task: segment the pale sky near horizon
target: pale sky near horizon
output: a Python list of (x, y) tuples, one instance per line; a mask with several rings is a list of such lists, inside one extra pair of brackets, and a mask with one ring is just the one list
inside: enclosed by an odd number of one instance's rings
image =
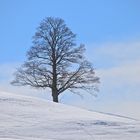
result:
[(84, 43), (86, 47), (86, 56), (93, 64), (97, 74), (101, 79), (101, 83), (99, 87), (100, 91), (97, 98), (86, 96), (84, 100), (74, 95), (69, 95), (63, 94), (61, 98), (61, 102), (95, 110), (109, 112), (134, 117), (140, 119), (140, 113), (139, 109), (140, 105), (140, 58), (140, 10), (140, 0), (58, 0), (0, 0), (0, 69), (0, 90), (43, 97), (48, 98), (44, 91), (36, 91), (26, 88), (12, 87), (9, 83), (13, 78), (12, 74), (18, 66), (26, 60), (26, 53), (32, 44), (32, 37), (34, 34), (42, 19), (49, 16), (63, 18), (67, 25), (73, 32), (77, 34), (77, 44)]

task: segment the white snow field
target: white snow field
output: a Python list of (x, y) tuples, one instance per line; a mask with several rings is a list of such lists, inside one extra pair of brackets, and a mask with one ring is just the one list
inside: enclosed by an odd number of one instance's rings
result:
[(0, 140), (140, 140), (140, 123), (139, 121), (127, 118), (114, 116), (96, 112), (93, 112), (61, 104), (55, 103), (41, 99), (12, 94), (10, 93), (0, 92)]

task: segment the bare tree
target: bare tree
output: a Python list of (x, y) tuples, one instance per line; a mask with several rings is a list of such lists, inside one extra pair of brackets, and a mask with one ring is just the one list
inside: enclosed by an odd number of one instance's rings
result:
[(76, 48), (75, 40), (76, 36), (66, 25), (62, 19), (49, 17), (43, 20), (37, 30), (33, 38), (33, 45), (27, 53), (27, 60), (15, 73), (15, 80), (11, 82), (13, 85), (22, 86), (29, 86), (37, 88), (50, 88), (52, 92), (53, 101), (58, 103), (58, 97), (63, 91), (69, 90), (75, 93), (79, 89), (86, 90), (91, 95), (96, 88), (96, 84), (99, 82), (99, 78), (95, 76), (95, 73), (91, 63), (85, 60), (84, 56), (85, 48), (83, 44)]

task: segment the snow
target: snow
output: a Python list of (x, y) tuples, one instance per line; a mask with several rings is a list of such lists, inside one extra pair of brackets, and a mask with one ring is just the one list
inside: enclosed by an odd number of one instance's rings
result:
[(103, 113), (89, 111), (78, 108), (56, 103), (33, 97), (28, 97), (4, 92), (0, 92), (0, 140), (119, 140), (140, 140), (140, 122), (136, 120), (128, 118), (117, 116), (107, 114)]

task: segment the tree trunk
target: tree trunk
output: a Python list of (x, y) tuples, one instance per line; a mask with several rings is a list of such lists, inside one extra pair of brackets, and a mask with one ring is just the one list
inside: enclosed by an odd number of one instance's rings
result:
[(53, 93), (52, 98), (53, 96), (53, 102), (59, 103), (58, 102), (58, 95), (54, 95)]
[(56, 65), (56, 56), (55, 52), (56, 54), (55, 50), (56, 52), (55, 47), (52, 47), (52, 53), (53, 65), (52, 69), (53, 73), (53, 79), (52, 83), (53, 81), (52, 86), (52, 93), (53, 101), (58, 103), (58, 98), (57, 85), (57, 78)]

